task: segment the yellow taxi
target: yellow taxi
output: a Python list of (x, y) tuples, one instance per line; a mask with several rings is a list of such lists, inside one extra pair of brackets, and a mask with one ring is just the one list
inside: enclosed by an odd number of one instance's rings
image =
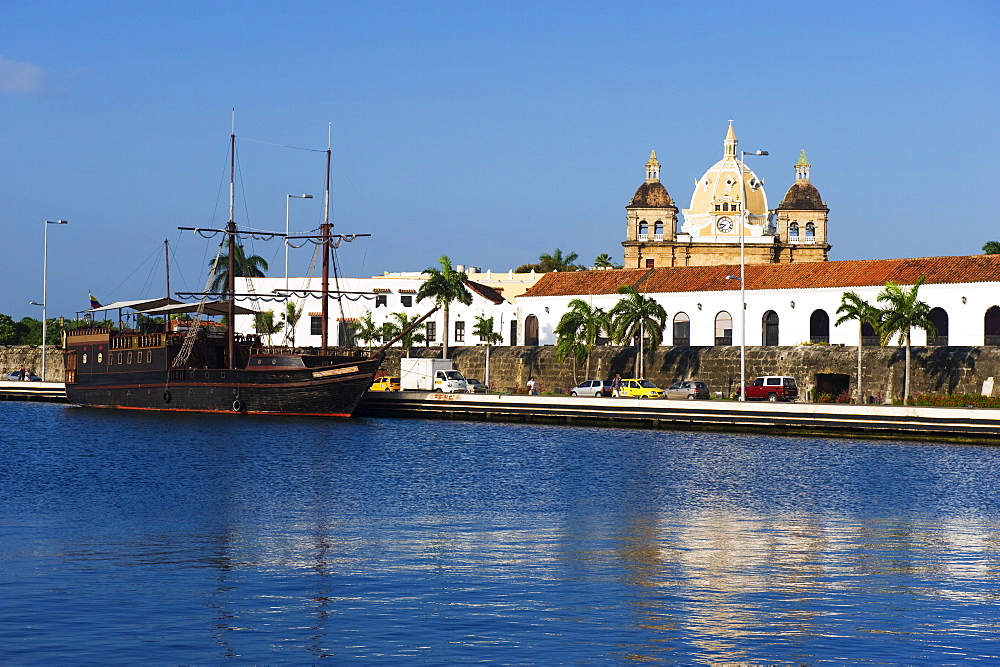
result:
[(622, 379), (619, 391), (619, 397), (648, 398), (663, 398), (663, 390), (657, 387), (650, 381), (642, 378), (634, 379)]
[(397, 392), (401, 390), (400, 377), (384, 376), (375, 379), (370, 388), (369, 391), (393, 391)]

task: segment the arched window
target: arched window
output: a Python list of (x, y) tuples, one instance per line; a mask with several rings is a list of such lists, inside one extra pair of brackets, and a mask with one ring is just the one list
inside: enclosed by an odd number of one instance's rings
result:
[(648, 236), (648, 223), (644, 220), (640, 220), (638, 228), (638, 232), (639, 240), (647, 240)]
[(1000, 345), (1000, 307), (996, 306), (992, 306), (986, 312), (984, 320), (984, 325), (985, 345)]
[(799, 241), (799, 226), (797, 222), (792, 222), (789, 226), (789, 239), (792, 241)]
[(927, 344), (933, 346), (948, 346), (948, 328), (949, 320), (947, 312), (943, 309), (939, 307), (934, 307), (929, 313), (929, 318), (936, 330), (936, 336), (928, 336)]
[(811, 222), (807, 222), (805, 228), (805, 239), (808, 243), (815, 240), (815, 225)]
[(829, 343), (830, 320), (828, 315), (823, 309), (818, 309), (813, 312), (810, 317), (810, 342), (815, 343)]
[(715, 345), (720, 346), (729, 346), (733, 344), (732, 339), (733, 324), (731, 315), (726, 311), (720, 311), (715, 318)]
[(662, 240), (663, 234), (663, 228), (664, 230), (663, 222), (658, 220), (654, 225), (654, 240)]
[(678, 312), (673, 321), (673, 345), (678, 346), (686, 346), (690, 345), (690, 320), (686, 313)]
[(524, 327), (524, 346), (536, 346), (539, 344), (538, 323), (537, 317), (533, 315), (529, 315), (525, 320)]
[(779, 319), (777, 313), (772, 310), (768, 310), (764, 315), (762, 319), (762, 337), (764, 346), (777, 346), (779, 338)]

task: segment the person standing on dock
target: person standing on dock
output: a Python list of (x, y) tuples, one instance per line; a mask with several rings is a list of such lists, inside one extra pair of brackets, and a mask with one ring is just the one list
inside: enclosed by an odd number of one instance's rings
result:
[(528, 394), (533, 396), (538, 395), (538, 386), (533, 376), (529, 378), (527, 384)]
[(26, 378), (26, 370), (24, 366), (25, 365), (21, 365), (18, 372), (20, 381), (24, 381)]
[(619, 397), (622, 380), (620, 374), (616, 374), (612, 382), (612, 397)]

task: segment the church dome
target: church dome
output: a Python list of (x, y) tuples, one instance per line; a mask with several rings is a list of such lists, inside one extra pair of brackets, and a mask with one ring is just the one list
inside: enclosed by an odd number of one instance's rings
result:
[(662, 208), (673, 207), (674, 203), (666, 189), (659, 180), (660, 164), (657, 159), (655, 150), (653, 150), (646, 164), (646, 180), (638, 189), (626, 208)]
[(796, 182), (790, 187), (785, 196), (777, 208), (777, 210), (828, 210), (815, 186), (806, 180), (805, 182)]
[[(699, 236), (718, 234), (715, 221), (720, 217), (731, 217), (731, 212), (745, 213), (748, 225), (747, 234), (753, 234), (753, 229), (763, 230), (768, 220), (769, 210), (762, 180), (745, 164), (737, 156), (737, 142), (732, 124), (730, 124), (724, 144), (724, 157), (706, 171), (696, 183), (689, 208), (683, 211), (685, 217), (684, 232)], [(732, 227), (724, 233), (739, 234), (738, 228)]]
[(643, 183), (637, 190), (630, 203), (627, 208), (666, 208), (674, 205), (673, 201), (669, 195), (667, 190), (659, 181)]

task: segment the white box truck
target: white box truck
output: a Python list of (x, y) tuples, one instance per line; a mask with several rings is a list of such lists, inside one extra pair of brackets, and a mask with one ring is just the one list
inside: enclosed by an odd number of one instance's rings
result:
[(402, 390), (416, 390), (437, 391), (447, 393), (463, 393), (467, 391), (467, 385), (466, 380), (460, 372), (454, 369), (450, 359), (403, 358), (400, 361), (400, 381)]

